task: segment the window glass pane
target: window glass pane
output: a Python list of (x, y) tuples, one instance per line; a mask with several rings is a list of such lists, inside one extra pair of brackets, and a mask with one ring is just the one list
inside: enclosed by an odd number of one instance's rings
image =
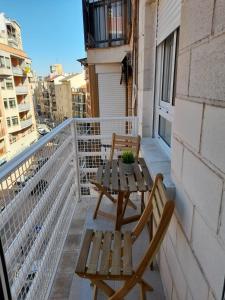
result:
[(12, 108), (16, 107), (16, 103), (14, 98), (9, 98), (9, 104), (10, 108)]
[(161, 138), (165, 141), (168, 146), (171, 146), (171, 122), (170, 122), (163, 117), (161, 116), (159, 116), (159, 126), (158, 133)]
[(7, 119), (7, 124), (10, 128), (11, 125), (11, 122), (9, 116)]
[(1, 89), (5, 89), (5, 84), (4, 80), (0, 80), (0, 85)]
[(6, 88), (9, 89), (13, 89), (13, 84), (11, 80), (7, 80), (6, 83)]
[(6, 66), (9, 70), (10, 68), (10, 62), (9, 58), (6, 57), (5, 60)]
[(171, 83), (172, 71), (173, 50), (173, 46), (174, 34), (171, 34), (164, 42), (164, 51), (163, 68), (162, 87), (162, 101), (169, 102), (170, 102)]
[(12, 124), (14, 125), (18, 125), (18, 117), (12, 117)]
[(5, 67), (5, 61), (3, 56), (0, 56), (0, 67)]
[(8, 106), (8, 103), (6, 98), (4, 98), (4, 106), (7, 110)]

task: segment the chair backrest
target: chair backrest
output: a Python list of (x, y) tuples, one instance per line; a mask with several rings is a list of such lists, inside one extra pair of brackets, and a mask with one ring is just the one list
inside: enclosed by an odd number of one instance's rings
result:
[(118, 135), (114, 133), (112, 135), (112, 144), (110, 156), (109, 160), (111, 161), (114, 157), (114, 155), (116, 151), (119, 152), (130, 150), (132, 150), (136, 159), (137, 157), (138, 159), (140, 147), (140, 140), (141, 140), (139, 135), (137, 136), (130, 136)]
[(139, 220), (132, 233), (136, 241), (145, 226), (150, 219), (151, 217), (152, 225), (152, 238), (154, 238), (154, 236), (160, 224), (163, 220), (164, 211), (170, 209), (171, 206), (174, 210), (174, 202), (168, 199), (165, 188), (163, 184), (163, 175), (161, 174), (157, 174), (154, 183), (153, 187), (149, 196), (148, 202)]
[(142, 215), (132, 233), (134, 237), (133, 243), (137, 239), (151, 215), (153, 223), (153, 234), (148, 247), (145, 253), (138, 264), (131, 278), (128, 279), (121, 288), (116, 291), (110, 299), (113, 300), (119, 299), (123, 299), (135, 284), (140, 283), (143, 275), (147, 267), (151, 264), (157, 253), (163, 240), (168, 228), (171, 219), (174, 211), (174, 202), (168, 199), (166, 193), (165, 189), (163, 185), (163, 177), (160, 173), (156, 177), (152, 190), (150, 194), (148, 202)]

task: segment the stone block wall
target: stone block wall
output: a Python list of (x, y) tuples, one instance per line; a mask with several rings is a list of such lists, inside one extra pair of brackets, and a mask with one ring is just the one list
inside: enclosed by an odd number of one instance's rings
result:
[(160, 255), (160, 267), (166, 293), (168, 299), (197, 299), (202, 300), (221, 299), (225, 273), (225, 1), (219, 0), (190, 0), (183, 1), (182, 8), (180, 34), (175, 112), (173, 127), (173, 133), (171, 167), (173, 180), (176, 186), (176, 215), (169, 229), (169, 233)]

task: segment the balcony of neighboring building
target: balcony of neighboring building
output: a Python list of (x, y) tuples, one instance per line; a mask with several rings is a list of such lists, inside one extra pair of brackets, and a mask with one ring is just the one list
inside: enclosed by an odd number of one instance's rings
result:
[(16, 95), (23, 95), (28, 94), (28, 86), (26, 85), (17, 85), (19, 86), (15, 86)]
[(25, 102), (23, 103), (19, 103), (18, 105), (18, 109), (19, 113), (27, 111), (31, 110), (30, 109), (30, 103), (29, 102)]
[(32, 117), (27, 117), (29, 118), (20, 119), (21, 130), (22, 129), (24, 129), (32, 125), (33, 121), (32, 122)]
[(122, 1), (124, 0), (112, 0), (106, 1), (98, 0), (94, 1), (90, 0), (83, 0), (83, 13), (84, 25), (85, 45), (86, 49), (95, 48), (106, 48), (110, 47), (121, 46), (129, 43), (131, 32), (131, 0)]
[(24, 95), (28, 94), (28, 86), (26, 82), (27, 82), (27, 79), (23, 77), (16, 77), (18, 76), (14, 77), (14, 83), (15, 87), (16, 95)]
[(13, 65), (12, 69), (13, 75), (16, 76), (22, 76), (23, 77), (24, 76), (24, 72), (21, 66), (18, 66), (14, 67)]

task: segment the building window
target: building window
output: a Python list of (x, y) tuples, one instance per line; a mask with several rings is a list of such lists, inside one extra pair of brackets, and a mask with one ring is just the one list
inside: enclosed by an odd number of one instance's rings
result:
[(0, 67), (3, 68), (5, 67), (5, 63), (4, 56), (0, 56)]
[(18, 117), (16, 116), (14, 116), (11, 118), (12, 122), (13, 127), (14, 126), (18, 125), (19, 121), (18, 123)]
[(11, 125), (11, 121), (9, 117), (7, 117), (7, 124), (9, 128)]
[(5, 64), (7, 69), (10, 69), (11, 65), (10, 67), (10, 59), (7, 57), (5, 57)]
[(8, 109), (8, 103), (7, 98), (4, 98), (3, 101), (4, 101), (4, 105), (5, 109)]
[(1, 80), (0, 81), (0, 86), (3, 91), (5, 88), (5, 83), (3, 79)]
[(179, 29), (168, 36), (157, 48), (156, 72), (155, 89), (155, 100), (156, 105), (155, 110), (156, 114), (155, 121), (155, 136), (158, 137), (163, 146), (165, 146), (168, 150), (171, 146), (171, 138), (173, 117), (173, 113), (175, 101), (174, 100), (175, 90), (176, 70), (176, 66), (178, 47)]
[(6, 88), (10, 90), (14, 89), (13, 88), (13, 85), (12, 80), (8, 79), (6, 81)]
[(11, 108), (15, 108), (16, 107), (16, 103), (15, 98), (9, 98), (9, 107)]

